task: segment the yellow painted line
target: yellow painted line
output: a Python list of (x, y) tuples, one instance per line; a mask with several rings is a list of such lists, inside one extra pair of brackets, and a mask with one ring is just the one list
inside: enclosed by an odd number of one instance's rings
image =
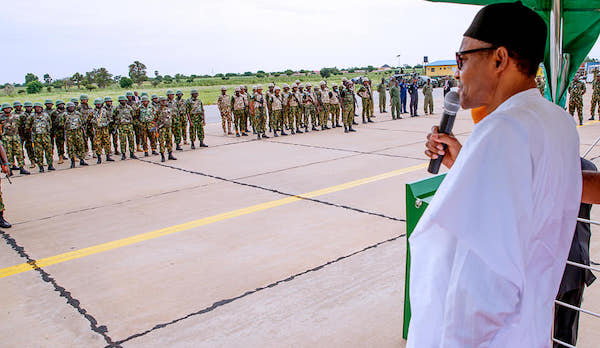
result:
[[(141, 234), (61, 254), (36, 260), (37, 267), (41, 268), (56, 264), (115, 249), (149, 240), (225, 220), (277, 207), (299, 201), (305, 198), (312, 198), (348, 189), (397, 176), (421, 169), (425, 168), (428, 164), (421, 164), (377, 175), (314, 191), (299, 195), (271, 201), (192, 221)], [(21, 264), (0, 269), (0, 278), (6, 277), (35, 269), (34, 265), (27, 263)]]
[(578, 128), (589, 125), (595, 124), (599, 122), (600, 122), (600, 120), (591, 120), (593, 121), (584, 122), (583, 125), (577, 125), (577, 129)]

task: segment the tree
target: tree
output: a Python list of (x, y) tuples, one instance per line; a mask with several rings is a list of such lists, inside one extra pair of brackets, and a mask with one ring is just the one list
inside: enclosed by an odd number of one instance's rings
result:
[(89, 83), (85, 85), (85, 87), (88, 91), (92, 92), (91, 91), (97, 88), (97, 86), (91, 83)]
[(289, 69), (285, 71), (285, 73), (287, 76), (291, 76), (294, 72), (291, 70)]
[(180, 82), (180, 80), (182, 80), (186, 78), (186, 76), (182, 74), (179, 73), (175, 75), (175, 80), (176, 82)]
[(90, 72), (86, 73), (87, 84), (95, 83), (99, 88), (104, 88), (112, 83), (112, 75), (103, 67), (94, 69)]
[(320, 75), (325, 79), (326, 79), (331, 76), (331, 69), (329, 68), (322, 68), (320, 71)]
[(78, 89), (82, 88), (80, 86), (83, 81), (84, 77), (83, 75), (77, 72), (69, 79), (77, 86)]
[(57, 89), (60, 89), (65, 85), (63, 80), (55, 80), (52, 84), (53, 87)]
[(224, 77), (224, 74), (220, 73), (218, 73), (213, 76), (215, 77), (222, 77), (220, 78)]
[(8, 96), (12, 96), (14, 93), (15, 89), (13, 85), (9, 83), (6, 83), (3, 89), (4, 93)]
[(134, 61), (133, 63), (129, 65), (129, 76), (133, 82), (138, 84), (140, 87), (142, 83), (148, 79), (146, 73), (146, 66), (142, 63), (138, 61)]
[(369, 72), (371, 72), (375, 70), (377, 69), (371, 65), (370, 65), (365, 69)]
[(42, 83), (38, 80), (32, 80), (26, 84), (26, 89), (28, 94), (35, 94), (40, 92), (43, 88), (43, 87)]
[(39, 78), (35, 75), (32, 73), (27, 73), (25, 76), (25, 85), (26, 85), (30, 82), (35, 81), (39, 81)]
[(261, 70), (259, 70), (258, 69), (257, 74), (261, 74), (266, 75), (265, 71)]
[(117, 75), (113, 77), (114, 82), (116, 83), (120, 83), (120, 81), (122, 77), (121, 75)]
[(50, 75), (47, 73), (43, 75), (43, 78), (47, 86), (51, 84), (52, 83), (52, 79)]
[(159, 80), (155, 78), (156, 79), (152, 79), (151, 82), (152, 86), (155, 87), (159, 85), (160, 83), (160, 81)]
[(234, 77), (239, 75), (236, 73), (227, 73), (226, 72), (225, 77)]
[(167, 84), (168, 84), (172, 83), (173, 79), (170, 75), (165, 75), (163, 78), (163, 82)]
[(133, 81), (130, 78), (126, 77), (122, 77), (119, 82), (120, 87), (123, 88), (129, 88), (133, 85)]
[(243, 75), (244, 76), (251, 76), (255, 75), (251, 72), (247, 71), (248, 72), (244, 72)]

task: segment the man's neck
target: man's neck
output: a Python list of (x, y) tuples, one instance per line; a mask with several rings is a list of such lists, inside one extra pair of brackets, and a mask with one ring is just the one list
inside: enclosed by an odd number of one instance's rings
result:
[(537, 88), (534, 78), (521, 77), (523, 78), (517, 78), (505, 79), (502, 81), (500, 81), (493, 95), (488, 103), (484, 105), (488, 114), (492, 113), (494, 111), (502, 104), (507, 100), (513, 96), (517, 94), (532, 88)]

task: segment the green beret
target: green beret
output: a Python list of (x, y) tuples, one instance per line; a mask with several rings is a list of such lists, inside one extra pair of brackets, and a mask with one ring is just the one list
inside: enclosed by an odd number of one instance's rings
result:
[(141, 98), (141, 101), (149, 101), (149, 99), (147, 95), (143, 95)]
[(129, 96), (133, 97), (134, 95), (132, 91), (127, 91), (125, 95), (127, 96), (125, 97), (131, 97)]
[(119, 95), (118, 97), (118, 101), (125, 101), (128, 99), (123, 95)]
[(190, 94), (198, 94), (198, 90), (196, 89), (192, 89), (190, 92)]
[(103, 100), (99, 98), (98, 98), (94, 100), (94, 104), (102, 104), (103, 102)]
[(46, 99), (44, 103), (45, 104), (53, 104), (53, 101), (49, 99)]
[(178, 95), (182, 94), (181, 95), (184, 93), (180, 90), (178, 90), (177, 89), (176, 94)]
[(104, 96), (104, 102), (111, 101), (112, 103), (112, 98), (110, 96), (106, 96), (105, 98)]
[(173, 95), (174, 93), (175, 92), (171, 89), (170, 89), (166, 91), (166, 95)]
[(24, 104), (25, 107), (32, 107), (33, 105), (34, 104), (30, 101), (26, 101)]
[(56, 106), (60, 105), (61, 104), (65, 104), (65, 102), (61, 100), (57, 100), (56, 102)]
[(75, 104), (72, 102), (69, 102), (67, 103), (66, 104), (67, 109), (69, 107), (75, 107)]
[(76, 98), (72, 98), (71, 97), (70, 102), (74, 103), (80, 101)]
[(22, 106), (21, 102), (19, 101), (14, 101), (13, 103), (13, 107), (20, 106)]
[(3, 110), (6, 108), (12, 108), (12, 106), (8, 103), (3, 103), (1, 107), (2, 111)]
[(43, 107), (43, 106), (40, 102), (36, 102), (32, 105), (35, 107)]
[(89, 99), (87, 95), (86, 94), (82, 94), (81, 96), (80, 94), (80, 100), (87, 100)]

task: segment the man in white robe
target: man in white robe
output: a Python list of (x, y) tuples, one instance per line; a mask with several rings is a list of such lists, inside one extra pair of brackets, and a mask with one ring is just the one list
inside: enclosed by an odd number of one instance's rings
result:
[[(541, 97), (535, 83), (535, 75), (544, 53), (547, 27), (539, 15), (518, 3), (485, 6), (477, 15), (464, 37), (457, 58), (460, 101), (463, 108), (485, 107), (489, 115), (477, 124), (463, 147), (451, 136), (435, 133), (428, 137), (426, 154), (432, 158), (445, 154), (443, 164), (451, 169), (410, 238), (412, 262), (410, 292), (412, 315), (408, 338), (408, 348), (442, 347), (551, 347), (553, 302), (558, 290), (574, 231), (581, 195), (581, 173), (578, 136), (573, 120), (564, 110)], [(511, 18), (511, 26), (504, 25), (506, 18)], [(446, 144), (449, 148), (444, 152), (441, 144)]]

